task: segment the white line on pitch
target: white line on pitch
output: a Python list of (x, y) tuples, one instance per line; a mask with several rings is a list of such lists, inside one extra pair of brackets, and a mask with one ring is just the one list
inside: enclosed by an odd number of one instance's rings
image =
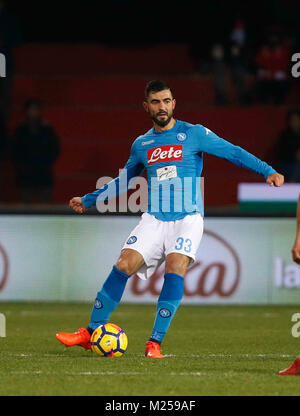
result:
[[(46, 372), (39, 370), (34, 371), (10, 371), (0, 372), (0, 374), (11, 375), (29, 375), (52, 376), (60, 376), (62, 375), (75, 377), (73, 376), (149, 376), (153, 378), (153, 376), (159, 376), (159, 373), (147, 372), (124, 372), (114, 371), (94, 372), (90, 371), (68, 372)], [(218, 373), (212, 372), (172, 372), (163, 375), (166, 376), (185, 376), (208, 377), (232, 377), (249, 376), (249, 372), (246, 371), (242, 372), (219, 372)], [(277, 375), (277, 372), (273, 372), (268, 375), (274, 376)]]
[[(164, 356), (167, 358), (184, 358), (188, 357), (193, 358), (295, 358), (295, 354), (261, 354), (263, 353), (255, 354), (248, 353), (240, 354), (221, 354), (223, 353), (217, 354), (212, 353), (210, 354), (165, 354)], [(54, 358), (70, 358), (75, 357), (65, 354), (53, 354), (47, 353), (39, 355), (40, 354), (32, 354), (30, 353), (26, 354), (22, 353), (18, 353), (2, 352), (3, 355), (13, 356), (14, 357), (29, 358), (33, 357), (38, 358), (46, 357), (49, 358), (53, 357)], [(132, 358), (137, 356), (140, 357), (144, 357), (144, 354), (129, 354), (125, 357)]]

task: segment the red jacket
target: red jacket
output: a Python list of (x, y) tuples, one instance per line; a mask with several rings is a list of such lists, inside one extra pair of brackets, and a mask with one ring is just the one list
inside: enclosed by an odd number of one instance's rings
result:
[(289, 48), (283, 45), (279, 45), (275, 49), (271, 49), (269, 46), (262, 46), (258, 52), (255, 59), (256, 63), (258, 67), (258, 78), (262, 80), (285, 80), (289, 78), (289, 73), (290, 57), (291, 53)]

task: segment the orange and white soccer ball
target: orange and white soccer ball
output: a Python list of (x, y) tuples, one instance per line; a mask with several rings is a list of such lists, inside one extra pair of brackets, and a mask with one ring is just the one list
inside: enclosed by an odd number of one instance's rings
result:
[(128, 339), (126, 334), (123, 329), (114, 324), (108, 323), (107, 324), (99, 326), (93, 333), (90, 340), (91, 344), (91, 348), (93, 352), (100, 356), (105, 357), (121, 357), (125, 352), (127, 348), (128, 344)]

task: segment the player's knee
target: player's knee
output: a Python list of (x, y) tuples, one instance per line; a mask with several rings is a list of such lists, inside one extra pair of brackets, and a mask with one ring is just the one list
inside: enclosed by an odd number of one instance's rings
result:
[(124, 258), (119, 258), (119, 259), (116, 264), (117, 269), (129, 275), (133, 274), (132, 269), (131, 263), (128, 259)]
[(126, 249), (122, 250), (121, 254), (116, 264), (117, 269), (129, 275), (135, 274), (140, 268), (144, 263), (144, 259), (143, 259), (142, 255), (134, 250), (129, 249)]
[(168, 273), (173, 273), (178, 274), (184, 277), (186, 273), (189, 262), (189, 260), (184, 256), (175, 256), (167, 259), (165, 272)]
[(138, 262), (134, 255), (134, 253), (131, 254), (133, 255), (130, 255), (122, 254), (118, 260), (116, 264), (117, 269), (122, 271), (129, 275), (136, 273), (140, 266), (140, 262)]

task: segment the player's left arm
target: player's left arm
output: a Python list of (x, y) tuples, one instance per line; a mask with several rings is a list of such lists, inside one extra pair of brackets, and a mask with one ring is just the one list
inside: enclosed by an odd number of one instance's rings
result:
[(279, 187), (284, 183), (284, 177), (275, 170), (269, 165), (244, 149), (229, 142), (221, 138), (208, 129), (200, 125), (194, 126), (194, 132), (197, 145), (197, 150), (228, 160), (236, 165), (253, 171), (264, 176), (268, 185)]

